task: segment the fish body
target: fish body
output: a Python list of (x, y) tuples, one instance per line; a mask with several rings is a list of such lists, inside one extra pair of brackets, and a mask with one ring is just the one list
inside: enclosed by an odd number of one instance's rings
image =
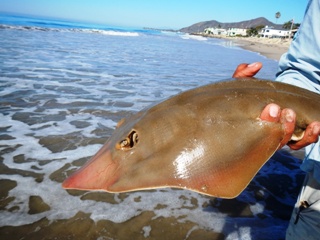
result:
[(312, 121), (320, 121), (320, 95), (307, 90), (279, 82), (246, 78), (234, 80), (228, 80), (203, 86), (183, 92), (158, 104), (145, 109), (120, 122), (112, 135), (107, 142), (87, 164), (63, 182), (63, 187), (68, 189), (101, 190), (109, 192), (123, 192), (168, 187), (187, 189), (211, 196), (226, 198), (234, 198), (242, 192), (259, 170), (278, 148), (284, 136), (284, 131), (280, 123), (262, 121), (259, 117), (264, 107), (270, 103), (276, 103), (282, 108), (291, 108), (297, 113), (297, 120), (295, 134), (300, 135)]

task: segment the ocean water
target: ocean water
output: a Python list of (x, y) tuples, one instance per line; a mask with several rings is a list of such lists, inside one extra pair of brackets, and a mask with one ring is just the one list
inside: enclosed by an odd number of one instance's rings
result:
[(118, 194), (100, 192), (66, 191), (60, 186), (63, 180), (82, 165), (100, 148), (110, 135), (119, 120), (149, 105), (185, 90), (226, 78), (230, 78), (238, 63), (260, 61), (265, 65), (258, 77), (273, 79), (277, 68), (277, 62), (255, 53), (243, 50), (230, 41), (206, 38), (179, 33), (78, 23), (58, 20), (23, 17), (1, 14), (0, 19), (0, 227), (0, 239), (235, 239), (283, 239), (290, 215), (302, 178), (298, 160), (285, 151), (276, 154), (261, 170), (244, 192), (238, 198), (229, 200), (213, 198), (186, 190), (164, 189)]

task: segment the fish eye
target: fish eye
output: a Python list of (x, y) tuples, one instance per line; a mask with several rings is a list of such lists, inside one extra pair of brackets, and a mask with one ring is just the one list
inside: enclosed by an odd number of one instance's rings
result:
[(139, 140), (137, 132), (134, 130), (132, 130), (125, 139), (124, 139), (117, 143), (116, 147), (117, 149), (126, 150), (132, 149), (138, 142)]

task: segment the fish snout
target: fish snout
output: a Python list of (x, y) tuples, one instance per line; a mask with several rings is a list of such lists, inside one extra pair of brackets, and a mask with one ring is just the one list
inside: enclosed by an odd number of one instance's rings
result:
[(108, 144), (106, 144), (82, 167), (65, 180), (62, 185), (65, 189), (90, 190), (102, 190), (107, 191), (110, 186), (118, 179), (117, 168), (118, 164), (112, 159), (112, 155)]

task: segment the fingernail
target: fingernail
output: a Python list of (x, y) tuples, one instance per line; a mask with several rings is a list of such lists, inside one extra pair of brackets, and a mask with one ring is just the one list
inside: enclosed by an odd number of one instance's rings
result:
[(253, 67), (257, 66), (257, 64), (259, 63), (255, 62), (250, 64), (246, 67)]
[(285, 114), (285, 118), (287, 122), (293, 122), (294, 118), (294, 112), (292, 110), (288, 109)]
[(274, 118), (275, 118), (279, 115), (280, 109), (277, 105), (271, 105), (269, 109), (269, 115)]
[(313, 127), (312, 133), (313, 131), (313, 135), (319, 135), (320, 131), (320, 126), (316, 125)]

